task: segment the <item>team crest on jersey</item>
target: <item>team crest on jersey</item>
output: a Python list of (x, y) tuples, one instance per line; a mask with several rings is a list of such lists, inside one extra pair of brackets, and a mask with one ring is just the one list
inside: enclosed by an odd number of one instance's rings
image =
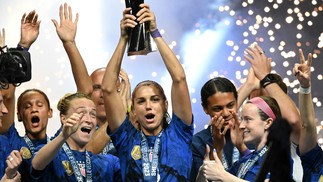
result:
[(135, 145), (132, 150), (131, 153), (132, 158), (135, 160), (141, 159), (141, 155), (140, 146), (139, 145)]
[(63, 164), (65, 171), (66, 169), (66, 173), (69, 175), (67, 176), (70, 176), (74, 173), (70, 162), (66, 160), (65, 160), (63, 161), (62, 162), (62, 166)]
[(31, 151), (26, 147), (22, 147), (20, 150), (20, 151), (22, 154), (22, 158), (25, 159), (30, 159), (32, 156)]

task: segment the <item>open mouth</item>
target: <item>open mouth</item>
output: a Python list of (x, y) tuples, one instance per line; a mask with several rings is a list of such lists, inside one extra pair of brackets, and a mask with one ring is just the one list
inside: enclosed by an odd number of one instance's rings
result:
[(147, 120), (149, 120), (154, 119), (155, 115), (150, 113), (151, 114), (148, 114), (145, 116)]
[(40, 120), (38, 116), (34, 116), (31, 118), (31, 122), (34, 123), (39, 123), (40, 121)]
[(81, 130), (82, 132), (90, 134), (90, 133), (92, 129), (89, 127), (82, 127)]

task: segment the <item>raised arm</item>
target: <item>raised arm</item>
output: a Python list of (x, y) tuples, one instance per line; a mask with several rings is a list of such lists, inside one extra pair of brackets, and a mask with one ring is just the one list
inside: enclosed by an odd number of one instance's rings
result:
[(88, 73), (86, 66), (80, 53), (76, 45), (75, 39), (77, 30), (77, 25), (79, 16), (77, 12), (74, 22), (73, 21), (73, 16), (71, 7), (64, 3), (64, 7), (62, 4), (59, 9), (60, 24), (54, 19), (52, 20), (55, 26), (58, 35), (63, 44), (65, 50), (69, 58), (71, 66), (74, 79), (77, 87), (77, 91), (82, 93), (91, 94), (93, 90), (92, 85), (92, 81)]
[[(186, 76), (183, 68), (179, 61), (173, 52), (161, 36), (153, 37), (163, 61), (172, 79), (171, 95), (173, 112), (180, 118), (188, 125), (191, 125), (192, 121), (192, 110), (187, 82), (186, 81)], [(150, 9), (149, 4), (141, 4), (140, 6), (142, 9), (137, 13), (139, 23), (142, 23), (146, 21), (150, 21), (150, 32), (154, 33), (154, 32), (158, 31), (157, 27), (156, 20), (154, 13)]]
[(34, 43), (38, 36), (39, 35), (40, 21), (38, 21), (38, 15), (35, 10), (33, 10), (27, 15), (24, 13), (21, 20), (21, 38), (18, 44), (24, 48), (25, 48), (29, 49), (32, 44)]
[(259, 81), (256, 77), (254, 73), (254, 71), (252, 67), (249, 70), (246, 81), (238, 90), (237, 108), (240, 108), (244, 101), (248, 98), (252, 91), (254, 91), (256, 89), (260, 89), (259, 82)]
[(81, 119), (83, 115), (77, 113), (73, 113), (69, 118), (65, 118), (65, 116), (61, 116), (63, 122), (63, 127), (61, 133), (54, 139), (48, 143), (37, 152), (32, 161), (32, 165), (33, 169), (40, 171), (44, 169), (54, 158), (66, 140), (74, 133), (75, 133), (78, 128)]
[[(300, 116), (296, 106), (292, 99), (281, 89), (277, 83), (271, 83), (266, 85), (264, 89), (268, 95), (276, 99), (279, 105), (281, 112), (283, 118), (287, 118), (290, 125), (292, 129), (291, 137), (291, 141), (298, 145), (299, 140), (300, 130)], [(256, 44), (255, 47), (250, 47), (245, 51), (249, 54), (244, 55), (245, 59), (250, 62), (257, 78), (262, 81), (271, 71), (271, 59), (267, 59), (267, 58), (263, 51), (261, 47)]]
[(115, 50), (106, 68), (102, 84), (102, 88), (104, 99), (105, 108), (107, 115), (107, 120), (109, 123), (109, 128), (113, 133), (120, 126), (126, 117), (126, 112), (124, 112), (124, 105), (122, 100), (122, 96), (118, 92), (117, 81), (119, 78), (119, 74), (124, 53), (126, 48), (128, 37), (127, 32), (127, 28), (134, 28), (136, 24), (135, 20), (135, 16), (130, 14), (131, 8), (126, 8), (123, 12), (123, 17), (120, 23), (120, 36), (119, 41)]
[[(27, 16), (25, 12), (21, 19), (21, 35), (19, 43), (18, 43), (20, 47), (22, 47), (28, 50), (38, 37), (40, 25), (40, 21), (38, 21), (38, 15), (35, 10), (32, 10)], [(7, 89), (3, 89), (3, 93), (4, 103), (8, 109), (8, 114), (6, 114), (3, 118), (3, 127), (0, 128), (0, 133), (6, 133), (14, 121), (15, 109), (15, 88), (16, 87), (11, 84), (9, 84), (9, 88)], [(5, 45), (5, 32), (3, 28), (3, 32), (1, 36), (0, 34), (0, 46), (1, 44)]]
[(299, 101), (299, 108), (301, 116), (301, 123), (302, 125), (300, 134), (299, 149), (301, 155), (306, 153), (312, 149), (317, 145), (317, 134), (315, 122), (315, 117), (314, 108), (312, 100), (311, 89), (311, 69), (312, 55), (310, 52), (306, 61), (305, 58), (301, 49), (299, 51), (300, 63), (296, 63), (293, 69), (294, 74), (300, 82)]

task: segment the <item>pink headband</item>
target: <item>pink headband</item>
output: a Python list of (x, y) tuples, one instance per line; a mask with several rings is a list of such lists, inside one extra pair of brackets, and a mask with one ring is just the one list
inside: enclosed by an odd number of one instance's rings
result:
[(274, 120), (276, 119), (276, 117), (274, 113), (267, 103), (261, 98), (260, 97), (256, 97), (251, 99), (248, 101), (254, 104), (265, 113), (271, 118)]

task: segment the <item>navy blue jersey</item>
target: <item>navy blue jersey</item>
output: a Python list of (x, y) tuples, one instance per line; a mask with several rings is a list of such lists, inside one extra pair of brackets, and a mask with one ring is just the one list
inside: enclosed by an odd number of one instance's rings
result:
[(6, 159), (9, 155), (11, 151), (10, 150), (8, 139), (6, 136), (2, 135), (0, 135), (0, 179), (2, 178), (5, 173), (5, 168), (7, 167), (6, 160)]
[[(23, 155), (22, 156), (23, 160), (18, 170), (20, 172), (21, 176), (21, 181), (31, 181), (30, 172), (31, 163), (32, 159), (33, 156), (31, 151), (28, 146), (23, 137), (21, 137), (16, 129), (14, 124), (12, 124), (8, 131), (4, 134), (8, 139), (10, 148), (9, 150), (10, 152), (13, 150), (23, 151)], [(47, 142), (47, 138), (39, 140), (31, 140), (32, 143), (35, 148), (39, 145), (46, 144)]]
[[(32, 169), (32, 173), (33, 181), (40, 181), (53, 182), (62, 181), (60, 182), (67, 181), (72, 182), (77, 181), (75, 177), (73, 169), (71, 163), (68, 158), (68, 157), (62, 148), (61, 148), (55, 157), (44, 170), (40, 171), (36, 171)], [(119, 159), (111, 154), (104, 154), (106, 155), (98, 154), (93, 154), (90, 152), (88, 152), (91, 160), (92, 172), (92, 181), (98, 181), (102, 182), (109, 181), (121, 181), (120, 166)], [(86, 152), (80, 152), (75, 150), (71, 150), (78, 166), (83, 177), (85, 182), (86, 176)]]
[[(192, 153), (190, 148), (190, 144), (193, 134), (193, 124), (188, 126), (173, 113), (172, 119), (168, 126), (164, 129), (160, 138), (161, 144), (158, 156), (158, 166), (160, 181), (188, 181), (192, 163)], [(108, 128), (108, 132), (112, 139), (116, 148), (120, 161), (121, 170), (123, 181), (143, 181), (142, 163), (141, 156), (141, 151), (140, 149), (142, 136), (140, 131), (133, 127), (128, 116), (119, 128), (112, 135)], [(148, 139), (152, 141), (155, 139)]]

